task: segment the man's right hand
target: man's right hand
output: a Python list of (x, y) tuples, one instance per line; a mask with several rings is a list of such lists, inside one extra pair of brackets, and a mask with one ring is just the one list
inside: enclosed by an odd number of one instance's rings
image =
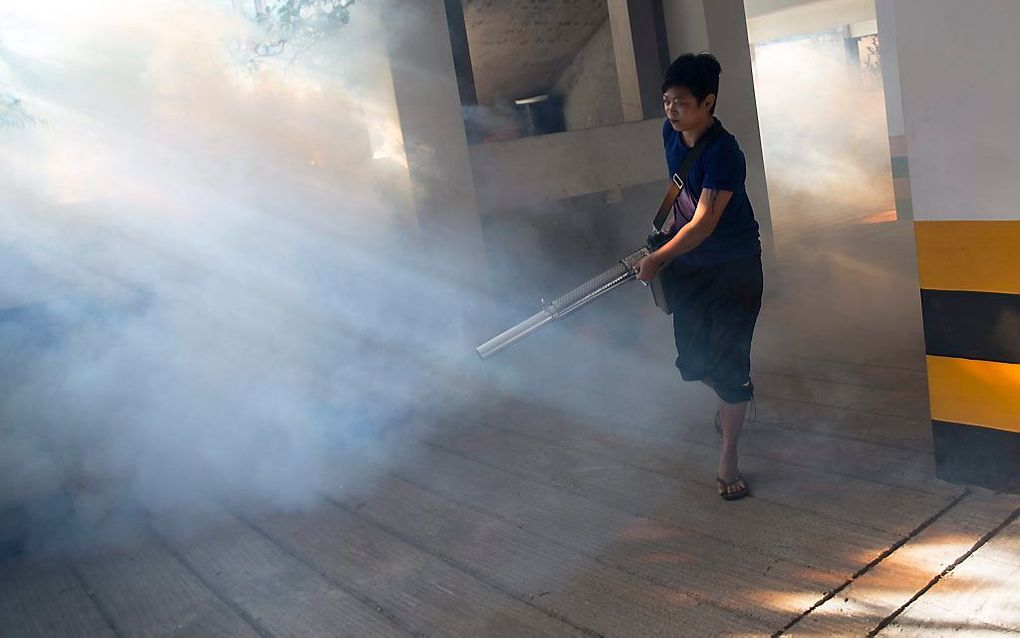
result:
[(660, 271), (664, 264), (658, 256), (658, 251), (643, 258), (635, 267), (637, 279), (643, 282), (651, 281)]

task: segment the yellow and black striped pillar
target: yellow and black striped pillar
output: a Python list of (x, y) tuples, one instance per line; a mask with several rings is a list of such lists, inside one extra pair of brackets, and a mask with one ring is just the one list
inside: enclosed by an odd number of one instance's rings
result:
[[(954, 482), (1020, 492), (1020, 127), (1016, 126), (1020, 86), (1002, 61), (1020, 59), (1020, 39), (1015, 37), (1015, 26), (1020, 20), (1020, 2), (1005, 0), (969, 3), (952, 0), (875, 0), (898, 219), (911, 219), (915, 230), (937, 477)], [(959, 100), (944, 99), (951, 77), (960, 81)], [(966, 37), (970, 33), (982, 33), (982, 38)]]
[(992, 221), (967, 220), (963, 221), (918, 221), (914, 223), (921, 295), (937, 477), (948, 481), (979, 485), (995, 489), (1020, 490), (1020, 220)]

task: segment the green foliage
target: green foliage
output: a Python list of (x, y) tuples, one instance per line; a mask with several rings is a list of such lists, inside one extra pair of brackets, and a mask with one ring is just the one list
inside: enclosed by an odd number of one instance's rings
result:
[(260, 55), (273, 55), (281, 52), (288, 42), (311, 43), (336, 34), (349, 22), (349, 8), (355, 0), (281, 0), (267, 3), (257, 15), (257, 19), (270, 36), (267, 41), (257, 45), (256, 52)]

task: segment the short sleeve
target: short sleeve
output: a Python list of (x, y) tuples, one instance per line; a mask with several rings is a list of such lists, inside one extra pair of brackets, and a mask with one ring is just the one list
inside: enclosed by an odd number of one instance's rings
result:
[(727, 136), (720, 139), (705, 152), (704, 163), (705, 175), (702, 188), (735, 192), (742, 190), (745, 182), (746, 174), (745, 158), (736, 141), (732, 136)]

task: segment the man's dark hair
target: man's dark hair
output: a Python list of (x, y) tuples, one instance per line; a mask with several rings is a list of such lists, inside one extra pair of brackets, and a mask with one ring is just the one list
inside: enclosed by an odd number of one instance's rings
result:
[[(718, 94), (719, 78), (721, 71), (721, 66), (715, 56), (709, 53), (702, 53), (698, 54), (688, 53), (680, 56), (672, 62), (663, 77), (662, 86), (662, 94), (674, 86), (682, 86), (689, 90), (697, 100), (700, 105), (709, 94)], [(713, 104), (712, 114), (716, 106)]]

